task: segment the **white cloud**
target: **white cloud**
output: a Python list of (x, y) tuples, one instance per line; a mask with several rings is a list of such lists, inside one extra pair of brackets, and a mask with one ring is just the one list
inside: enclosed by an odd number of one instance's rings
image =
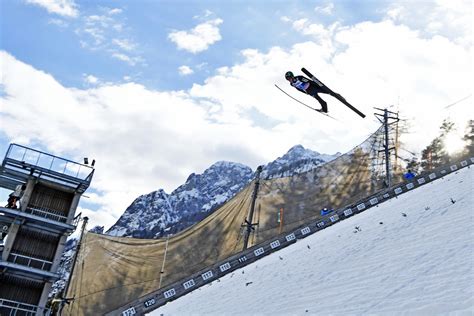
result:
[(333, 3), (329, 3), (323, 6), (317, 6), (314, 10), (316, 11), (314, 12), (321, 13), (327, 15), (332, 15), (334, 7), (334, 5)]
[[(242, 51), (243, 62), (220, 68), (202, 84), (196, 84), (188, 91), (155, 91), (134, 83), (103, 85), (87, 89), (66, 88), (50, 75), (32, 67), (3, 52), (0, 56), (3, 63), (1, 81), (3, 92), (0, 104), (0, 129), (8, 140), (43, 144), (47, 150), (57, 154), (66, 153), (80, 158), (86, 156), (96, 159), (96, 171), (92, 186), (99, 194), (90, 201), (101, 206), (95, 216), (112, 224), (135, 197), (162, 187), (169, 192), (184, 182), (190, 172), (200, 172), (217, 160), (233, 160), (255, 167), (278, 157), (297, 143), (321, 152), (330, 153), (347, 151), (378, 127), (378, 122), (372, 117), (373, 107), (383, 107), (400, 102), (400, 115), (413, 123), (411, 133), (404, 136), (405, 150), (420, 151), (437, 133), (441, 121), (448, 116), (463, 130), (466, 119), (474, 117), (472, 97), (445, 110), (445, 106), (469, 94), (472, 88), (472, 49), (442, 36), (422, 37), (420, 31), (388, 21), (378, 23), (366, 22), (351, 26), (334, 27), (324, 42), (311, 40), (293, 45), (288, 49), (274, 47), (264, 52), (253, 48)], [(316, 106), (315, 100), (296, 91), (282, 78), (288, 69), (298, 73), (302, 66), (307, 67), (320, 79), (367, 115), (367, 119), (361, 119), (335, 99), (325, 95), (330, 112), (339, 122), (312, 113), (274, 88), (274, 82), (304, 102)], [(307, 21), (303, 25), (315, 35), (317, 28)], [(258, 111), (260, 121), (251, 118), (251, 111)]]
[(183, 65), (178, 68), (180, 74), (184, 76), (189, 75), (194, 73), (194, 72), (189, 66)]
[[(63, 28), (73, 25), (74, 32), (79, 38), (80, 46), (85, 49), (98, 52), (106, 52), (115, 59), (127, 63), (132, 66), (139, 64), (145, 65), (143, 57), (139, 55), (136, 49), (138, 46), (127, 34), (128, 27), (123, 23), (127, 19), (119, 15), (124, 11), (119, 8), (102, 8), (97, 9), (93, 14), (82, 16), (68, 23), (60, 19), (51, 19), (47, 22)], [(74, 1), (62, 0), (26, 0), (32, 3), (39, 4), (43, 4), (49, 8), (57, 7), (59, 5), (65, 8), (67, 3), (72, 7), (76, 7)]]
[(139, 45), (127, 36), (124, 25), (121, 18), (117, 15), (122, 13), (122, 9), (102, 9), (103, 14), (94, 14), (83, 17), (80, 21), (79, 25), (77, 25), (75, 33), (79, 36), (81, 47), (94, 51), (106, 52), (115, 59), (126, 63), (132, 66), (139, 64), (145, 65), (145, 61), (139, 54), (136, 49)]
[(113, 8), (115, 9), (110, 9), (108, 12), (109, 15), (113, 15), (122, 13), (123, 11), (122, 9), (118, 8)]
[(304, 35), (310, 36), (316, 40), (320, 44), (325, 47), (325, 51), (331, 51), (334, 44), (333, 36), (341, 27), (340, 22), (335, 22), (330, 25), (325, 25), (317, 23), (311, 23), (307, 18), (304, 18), (293, 21), (290, 20), (294, 29)]
[[(160, 188), (171, 190), (184, 181), (189, 174), (203, 169), (218, 160), (241, 160), (234, 156), (235, 151), (252, 158), (254, 163), (260, 155), (256, 147), (245, 145), (245, 139), (263, 133), (256, 127), (246, 130), (249, 123), (244, 121), (226, 126), (209, 122), (205, 109), (184, 92), (161, 92), (149, 90), (139, 84), (106, 85), (90, 89), (67, 88), (58, 83), (53, 77), (19, 61), (3, 51), (0, 57), (4, 62), (2, 82), (7, 97), (0, 100), (0, 128), (12, 141), (21, 140), (26, 144), (40, 141), (48, 151), (58, 154), (67, 153), (77, 155), (76, 159), (87, 156), (96, 160), (96, 171), (92, 186), (101, 194), (92, 202), (100, 204), (99, 214), (101, 218), (118, 218), (127, 206), (139, 195)], [(229, 144), (227, 139), (237, 139), (239, 144)], [(111, 225), (113, 221), (109, 220), (105, 225)], [(32, 118), (24, 121), (22, 117)], [(32, 119), (38, 114), (37, 120)]]
[[(100, 45), (102, 45), (106, 39), (106, 37), (102, 29), (101, 28), (91, 27), (87, 27), (78, 32), (89, 35), (93, 40), (93, 42), (88, 42), (91, 44), (87, 45), (94, 49), (98, 49)], [(85, 40), (84, 43), (88, 43)]]
[(101, 81), (98, 78), (94, 76), (89, 74), (90, 75), (84, 74), (83, 77), (84, 77), (84, 81), (89, 84), (95, 85), (99, 83)]
[(196, 69), (201, 70), (209, 66), (210, 65), (206, 62), (202, 62), (204, 63), (201, 63), (195, 66)]
[(168, 38), (177, 45), (178, 49), (185, 50), (194, 54), (207, 50), (209, 47), (211, 45), (222, 39), (218, 26), (223, 23), (223, 19), (214, 19), (198, 25), (190, 31), (174, 31), (169, 34)]
[(193, 16), (193, 19), (204, 19), (208, 18), (215, 13), (213, 13), (213, 12), (208, 9), (204, 10), (204, 11), (202, 15), (197, 15)]
[(298, 31), (303, 31), (305, 28), (306, 23), (307, 25), (308, 19), (304, 18), (303, 19), (295, 20), (293, 23), (293, 28), (297, 30)]
[(59, 19), (53, 18), (55, 19), (50, 19), (48, 20), (48, 24), (52, 24), (62, 28), (65, 28), (69, 26), (69, 25), (66, 21)]
[(132, 57), (126, 54), (122, 53), (114, 52), (111, 56), (116, 59), (127, 63), (132, 66), (134, 66), (139, 63), (144, 63), (143, 59), (142, 59), (139, 57)]
[(124, 61), (128, 63), (132, 63), (132, 61), (130, 57), (124, 54), (119, 53), (116, 53), (112, 54), (112, 57), (117, 59), (120, 60)]
[(436, 35), (441, 35), (451, 38), (456, 42), (468, 47), (472, 45), (472, 11), (473, 13), (472, 1), (466, 0), (450, 1), (452, 0), (437, 0), (433, 1), (416, 1), (412, 2), (400, 1), (393, 1), (389, 6), (386, 12), (386, 17), (394, 21), (408, 26), (415, 29), (419, 29), (421, 33), (429, 37)]
[(387, 10), (386, 15), (390, 18), (394, 20), (397, 20), (403, 15), (404, 11), (402, 7), (398, 5), (394, 5), (389, 9)]
[[(307, 42), (294, 45), (290, 52), (275, 48), (266, 53), (253, 50), (245, 51), (246, 63), (228, 67), (222, 67), (216, 76), (208, 79), (205, 85), (195, 85), (191, 92), (198, 97), (208, 97), (218, 104), (225, 104), (224, 109), (218, 113), (222, 120), (230, 120), (239, 119), (239, 114), (248, 104), (257, 104), (260, 111), (271, 118), (287, 122), (295, 118), (300, 108), (290, 100), (286, 102), (295, 112), (287, 111), (275, 105), (285, 101), (285, 97), (274, 89), (272, 83), (276, 82), (289, 91), (293, 91), (295, 96), (311, 104), (317, 104), (312, 100), (289, 88), (282, 77), (286, 70), (298, 71), (302, 66), (307, 67), (334, 90), (339, 92), (368, 115), (368, 119), (359, 122), (354, 118), (350, 130), (357, 133), (356, 138), (374, 127), (370, 119), (373, 106), (382, 107), (397, 103), (400, 97), (400, 109), (403, 116), (416, 121), (415, 132), (406, 142), (414, 150), (419, 150), (437, 131), (442, 119), (451, 114), (461, 126), (466, 113), (473, 113), (468, 107), (473, 101), (459, 104), (458, 112), (444, 111), (441, 107), (471, 92), (471, 52), (445, 38), (437, 37), (429, 39), (421, 38), (418, 32), (386, 22), (380, 23), (365, 22), (352, 27), (334, 27), (324, 42)], [(348, 143), (348, 135), (336, 137), (344, 128), (338, 124), (327, 126), (323, 120), (315, 135), (319, 136), (309, 147), (321, 151), (332, 152), (329, 148), (322, 151), (320, 146), (324, 135), (330, 143), (341, 144), (341, 139)], [(351, 118), (354, 114), (332, 98), (323, 96), (329, 103), (330, 111), (336, 111), (335, 116), (343, 120)], [(298, 120), (305, 124), (306, 120), (298, 116)], [(329, 128), (329, 136), (324, 134), (325, 128)], [(260, 83), (255, 82), (250, 78), (259, 78)], [(300, 21), (302, 26), (308, 21)]]
[(131, 51), (135, 49), (136, 45), (133, 43), (128, 39), (113, 39), (113, 43), (122, 49), (126, 51)]
[(60, 15), (66, 17), (70, 17), (74, 18), (78, 16), (79, 12), (77, 8), (77, 4), (72, 0), (26, 0), (27, 3), (37, 5), (45, 8), (48, 12)]

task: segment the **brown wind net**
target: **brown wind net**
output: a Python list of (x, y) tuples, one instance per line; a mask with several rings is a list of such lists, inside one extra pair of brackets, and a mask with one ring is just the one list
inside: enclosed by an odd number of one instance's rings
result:
[[(182, 279), (242, 250), (244, 229), (242, 225), (247, 217), (251, 204), (254, 182), (253, 181), (233, 198), (205, 219), (184, 231), (169, 238), (148, 240), (109, 236), (87, 233), (84, 238), (67, 296), (75, 298), (73, 302), (64, 309), (67, 315), (96, 315), (106, 313), (150, 292)], [(378, 151), (381, 141), (380, 129), (359, 146), (334, 160), (310, 171), (290, 177), (261, 180), (257, 197), (253, 222), (258, 224), (250, 239), (249, 247), (278, 235), (319, 217), (321, 209), (325, 207), (337, 209), (384, 188), (374, 154)], [(160, 273), (164, 265), (164, 273)]]

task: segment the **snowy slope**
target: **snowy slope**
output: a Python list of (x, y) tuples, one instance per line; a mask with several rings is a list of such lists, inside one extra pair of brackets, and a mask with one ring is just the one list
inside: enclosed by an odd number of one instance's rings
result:
[(409, 192), (321, 231), (233, 273), (159, 308), (149, 315), (330, 315), (449, 315), (474, 315), (474, 168), (464, 169)]

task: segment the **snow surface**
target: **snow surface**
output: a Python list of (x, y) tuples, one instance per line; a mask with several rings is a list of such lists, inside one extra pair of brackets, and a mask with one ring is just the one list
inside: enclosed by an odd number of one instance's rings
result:
[(381, 315), (474, 315), (474, 309), (474, 184), (474, 168), (465, 168), (457, 172), (407, 193), (330, 227), (230, 274), (159, 308), (148, 315)]

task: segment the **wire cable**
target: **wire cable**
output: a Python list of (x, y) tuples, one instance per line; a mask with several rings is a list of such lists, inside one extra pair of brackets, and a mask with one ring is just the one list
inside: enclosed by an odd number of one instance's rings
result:
[(451, 107), (471, 97), (473, 95), (471, 94), (470, 94), (465, 97), (455, 102), (444, 107), (444, 109), (450, 108)]

